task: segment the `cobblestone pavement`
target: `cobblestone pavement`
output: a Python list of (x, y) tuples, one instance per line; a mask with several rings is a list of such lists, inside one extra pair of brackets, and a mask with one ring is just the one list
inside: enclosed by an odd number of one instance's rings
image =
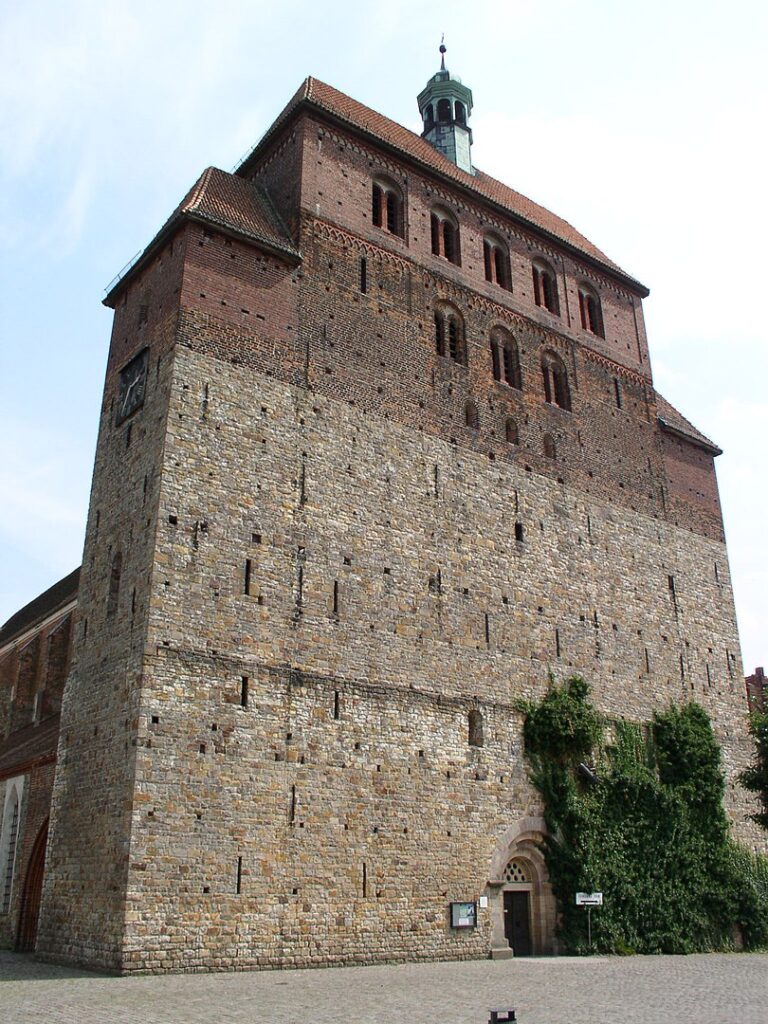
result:
[(699, 955), (686, 957), (574, 958), (508, 960), (311, 970), (116, 978), (36, 962), (30, 957), (0, 951), (0, 1021), (4, 1024), (179, 1024), (441, 1024), (486, 1024), (490, 1007), (516, 1007), (519, 1024), (759, 1024), (768, 1024), (768, 954)]

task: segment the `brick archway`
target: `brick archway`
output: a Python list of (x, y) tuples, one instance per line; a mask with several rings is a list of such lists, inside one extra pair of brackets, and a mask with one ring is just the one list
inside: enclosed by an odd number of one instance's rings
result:
[(45, 820), (35, 840), (28, 865), (22, 892), (16, 946), (16, 950), (21, 952), (34, 951), (36, 941), (43, 880), (48, 831), (48, 819)]

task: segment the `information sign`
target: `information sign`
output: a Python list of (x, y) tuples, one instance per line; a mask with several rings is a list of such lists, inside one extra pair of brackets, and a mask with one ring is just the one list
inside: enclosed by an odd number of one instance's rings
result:
[(576, 894), (576, 905), (581, 906), (603, 906), (603, 892), (587, 893), (581, 892)]

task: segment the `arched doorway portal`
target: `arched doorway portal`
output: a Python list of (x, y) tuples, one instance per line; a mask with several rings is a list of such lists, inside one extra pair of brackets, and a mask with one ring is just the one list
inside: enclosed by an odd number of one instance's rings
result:
[(552, 953), (557, 951), (554, 934), (556, 920), (556, 904), (551, 888), (541, 846), (546, 830), (543, 818), (527, 818), (521, 820), (507, 830), (499, 842), (493, 857), (488, 885), (492, 923), (492, 940), (491, 957), (498, 958)]
[(22, 892), (16, 947), (19, 952), (34, 951), (35, 946), (42, 890), (48, 831), (48, 820), (46, 819), (39, 832), (33, 846)]

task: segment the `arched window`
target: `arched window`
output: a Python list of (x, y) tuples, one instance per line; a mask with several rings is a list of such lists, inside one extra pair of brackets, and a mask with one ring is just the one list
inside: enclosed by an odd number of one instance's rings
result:
[(426, 108), (425, 115), (425, 119), (428, 126), (434, 123), (434, 109), (432, 104), (429, 104)]
[(495, 380), (505, 383), (517, 389), (522, 389), (522, 379), (518, 347), (514, 337), (506, 329), (498, 327), (491, 330), (490, 343), (493, 375)]
[(542, 356), (541, 364), (544, 384), (545, 400), (549, 403), (566, 410), (571, 410), (570, 392), (566, 367), (561, 358), (555, 352), (545, 352)]
[(434, 316), (436, 349), (438, 355), (450, 358), (463, 365), (467, 365), (466, 344), (463, 321), (459, 313), (453, 307), (446, 304), (436, 307)]
[(19, 800), (18, 791), (15, 785), (11, 784), (10, 798), (6, 802), (3, 816), (1, 837), (3, 842), (0, 848), (2, 855), (2, 902), (0, 906), (3, 913), (8, 913), (10, 908), (19, 822)]
[(506, 441), (511, 444), (518, 445), (519, 443), (519, 432), (517, 422), (512, 418), (507, 418), (505, 428)]
[(472, 746), (481, 747), (484, 745), (483, 725), (483, 717), (481, 712), (477, 709), (471, 709), (468, 715), (468, 744)]
[(558, 292), (556, 276), (550, 265), (542, 260), (535, 260), (532, 267), (535, 303), (545, 308), (550, 312), (556, 315), (560, 313)]
[(601, 337), (605, 337), (601, 303), (598, 293), (589, 285), (581, 284), (578, 289), (581, 324), (583, 329)]
[(455, 112), (455, 121), (461, 125), (466, 125), (466, 110), (464, 104), (460, 101), (456, 100), (454, 108)]
[(531, 873), (527, 863), (519, 858), (513, 858), (507, 865), (504, 872), (504, 881), (511, 884), (518, 883), (528, 883), (532, 881)]
[(479, 429), (480, 423), (478, 410), (476, 405), (472, 400), (468, 400), (465, 405), (465, 425), (475, 430)]
[(437, 117), (439, 122), (444, 123), (449, 123), (451, 120), (451, 104), (450, 100), (446, 98), (438, 99), (437, 110)]
[(543, 436), (543, 451), (546, 458), (555, 460), (556, 456), (556, 447), (555, 442), (551, 434), (548, 433)]
[(485, 277), (487, 281), (494, 283), (507, 290), (512, 290), (510, 258), (508, 248), (500, 239), (491, 234), (484, 237), (484, 259)]
[(116, 613), (119, 599), (120, 584), (122, 567), (122, 554), (118, 551), (113, 558), (110, 576), (107, 606), (107, 615), (112, 616)]
[(404, 237), (404, 204), (401, 190), (394, 183), (381, 179), (375, 179), (372, 185), (372, 220), (374, 225), (400, 237)]
[(431, 245), (433, 254), (440, 256), (457, 265), (461, 264), (460, 251), (460, 239), (458, 222), (448, 211), (441, 208), (434, 208), (431, 213)]

